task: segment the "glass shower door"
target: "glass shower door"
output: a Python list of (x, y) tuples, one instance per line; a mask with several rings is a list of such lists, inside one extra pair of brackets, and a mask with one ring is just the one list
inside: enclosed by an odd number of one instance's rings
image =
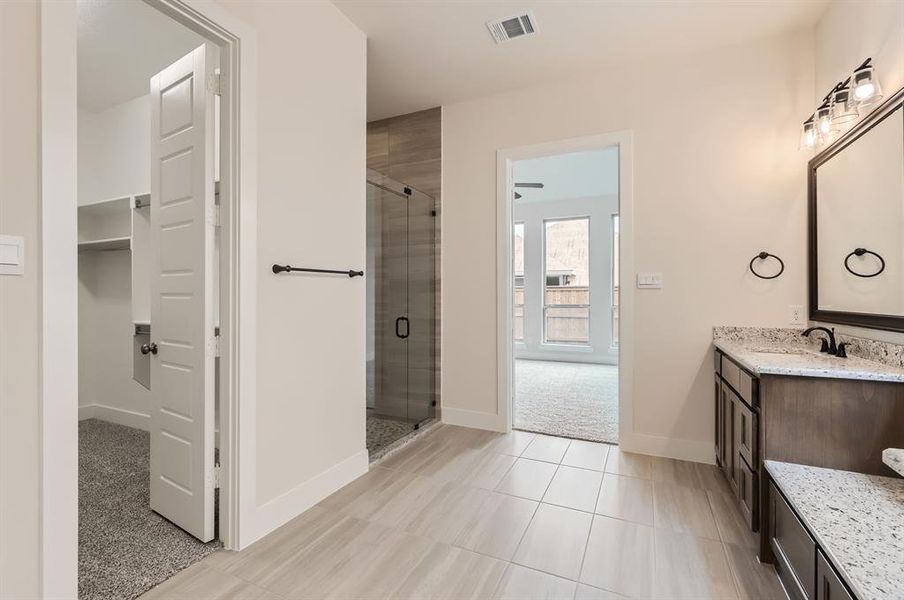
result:
[(408, 386), (408, 417), (410, 421), (418, 423), (435, 416), (435, 320), (434, 277), (435, 259), (434, 248), (435, 232), (434, 199), (425, 194), (408, 188), (411, 192), (407, 204), (407, 319), (410, 325), (407, 338)]
[(435, 415), (435, 387), (434, 226), (434, 200), (428, 196), (374, 172), (369, 172), (367, 187), (367, 244), (368, 262), (367, 311), (368, 386), (367, 401), (369, 420), (407, 422), (411, 428)]

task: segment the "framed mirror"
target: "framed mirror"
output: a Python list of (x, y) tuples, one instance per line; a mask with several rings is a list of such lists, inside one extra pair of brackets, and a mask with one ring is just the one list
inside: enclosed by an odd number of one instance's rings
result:
[(811, 320), (904, 332), (904, 88), (884, 102), (810, 161), (808, 167), (809, 231), (809, 312)]

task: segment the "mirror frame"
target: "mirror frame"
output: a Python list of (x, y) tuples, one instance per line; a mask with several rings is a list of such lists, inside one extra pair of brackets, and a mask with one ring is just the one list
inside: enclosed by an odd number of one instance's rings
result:
[(814, 321), (893, 331), (904, 332), (904, 316), (824, 310), (819, 309), (818, 299), (817, 212), (817, 188), (816, 171), (818, 167), (849, 146), (898, 109), (904, 104), (904, 88), (901, 88), (808, 162), (808, 274), (809, 318)]

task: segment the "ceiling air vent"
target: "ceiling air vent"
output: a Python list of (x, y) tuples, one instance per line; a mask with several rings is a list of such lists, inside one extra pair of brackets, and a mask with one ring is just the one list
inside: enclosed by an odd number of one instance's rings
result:
[(535, 20), (532, 13), (525, 14), (486, 22), (487, 26), (494, 40), (498, 44), (513, 39), (533, 34), (536, 32)]

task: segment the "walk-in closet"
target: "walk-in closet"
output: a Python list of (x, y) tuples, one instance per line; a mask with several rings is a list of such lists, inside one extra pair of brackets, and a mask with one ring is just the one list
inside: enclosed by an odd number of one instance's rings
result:
[(220, 50), (145, 2), (78, 0), (78, 134), (79, 592), (80, 599), (134, 598), (221, 547), (216, 532), (216, 353), (217, 265), (216, 196), (218, 101), (211, 86)]

